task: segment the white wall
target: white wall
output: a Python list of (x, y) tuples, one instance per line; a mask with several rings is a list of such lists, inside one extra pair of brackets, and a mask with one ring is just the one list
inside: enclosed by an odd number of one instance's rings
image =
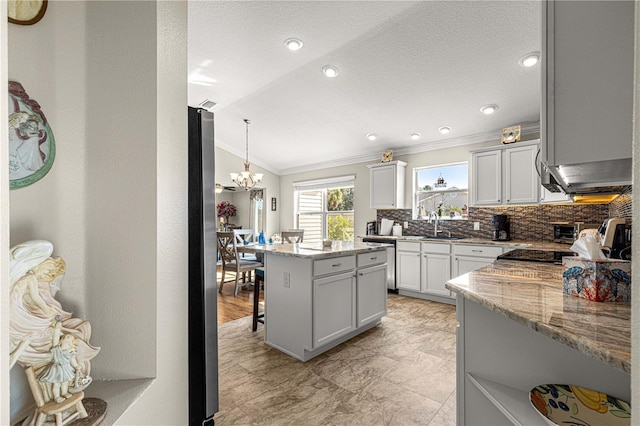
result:
[[(356, 175), (355, 184), (354, 206), (355, 214), (355, 236), (364, 235), (367, 222), (376, 220), (376, 209), (370, 209), (370, 179), (367, 164), (373, 163), (360, 163), (352, 165), (280, 176), (280, 224), (282, 229), (295, 228), (293, 186), (294, 182), (354, 174)], [(499, 135), (496, 140), (472, 145), (437, 150), (407, 155), (394, 156), (394, 160), (399, 160), (407, 162), (405, 204), (405, 208), (411, 208), (412, 202), (413, 168), (466, 161), (471, 162), (471, 156), (469, 150), (499, 144)]]
[[(10, 241), (3, 236), (1, 253), (6, 260), (8, 246), (33, 238), (50, 239), (54, 245), (54, 253), (67, 261), (67, 272), (59, 298), (66, 309), (91, 322), (93, 330), (92, 343), (103, 348), (91, 364), (94, 379), (157, 378), (152, 385), (122, 420), (120, 424), (185, 424), (187, 417), (187, 229), (186, 220), (187, 156), (186, 81), (187, 27), (186, 2), (50, 1), (44, 19), (33, 26), (8, 25), (8, 77), (22, 83), (29, 94), (40, 103), (52, 127), (58, 152), (52, 170), (40, 181), (24, 189), (12, 191), (6, 203), (6, 181), (1, 181), (3, 225), (10, 229)], [(2, 392), (2, 424), (32, 398), (21, 384), (24, 374), (15, 366), (10, 377), (11, 415), (7, 414), (8, 398)], [(9, 381), (6, 369), (2, 369), (2, 389), (8, 388)], [(2, 332), (3, 348), (7, 348), (7, 334)], [(10, 205), (10, 220), (6, 221), (6, 207)], [(3, 331), (9, 320), (3, 315)]]

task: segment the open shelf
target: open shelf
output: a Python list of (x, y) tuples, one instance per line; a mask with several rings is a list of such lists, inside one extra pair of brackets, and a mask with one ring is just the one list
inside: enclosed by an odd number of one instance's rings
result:
[(480, 392), (484, 394), (487, 398), (513, 425), (522, 426), (538, 425), (545, 426), (549, 425), (535, 409), (531, 404), (529, 400), (529, 391), (524, 391), (516, 388), (475, 376), (467, 372), (466, 377)]
[(102, 399), (107, 402), (107, 412), (102, 424), (114, 424), (124, 413), (145, 391), (149, 386), (153, 383), (154, 379), (134, 379), (122, 380), (94, 381), (85, 391), (85, 397), (90, 397)]

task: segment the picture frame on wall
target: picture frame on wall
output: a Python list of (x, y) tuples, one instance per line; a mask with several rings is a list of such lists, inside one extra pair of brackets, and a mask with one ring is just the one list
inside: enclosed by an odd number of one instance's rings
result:
[(276, 211), (277, 207), (277, 204), (276, 197), (272, 197), (271, 200), (271, 211)]

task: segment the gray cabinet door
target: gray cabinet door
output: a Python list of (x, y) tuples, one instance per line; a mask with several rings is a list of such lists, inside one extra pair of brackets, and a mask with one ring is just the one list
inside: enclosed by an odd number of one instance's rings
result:
[(358, 327), (380, 319), (387, 313), (386, 306), (387, 293), (386, 278), (386, 264), (375, 266), (357, 270), (357, 325)]

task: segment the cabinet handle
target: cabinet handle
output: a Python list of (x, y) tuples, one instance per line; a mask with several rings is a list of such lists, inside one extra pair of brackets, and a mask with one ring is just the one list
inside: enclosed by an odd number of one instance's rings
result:
[(501, 202), (500, 198), (499, 200), (498, 198), (497, 202)]
[(359, 273), (359, 276), (363, 276), (364, 274), (363, 273)]
[(336, 264), (332, 264), (332, 267), (338, 267), (342, 264), (340, 263)]
[(472, 249), (472, 252), (482, 253), (484, 251), (482, 250)]
[(377, 256), (373, 256), (375, 257), (371, 257), (370, 260), (376, 260), (377, 258)]

